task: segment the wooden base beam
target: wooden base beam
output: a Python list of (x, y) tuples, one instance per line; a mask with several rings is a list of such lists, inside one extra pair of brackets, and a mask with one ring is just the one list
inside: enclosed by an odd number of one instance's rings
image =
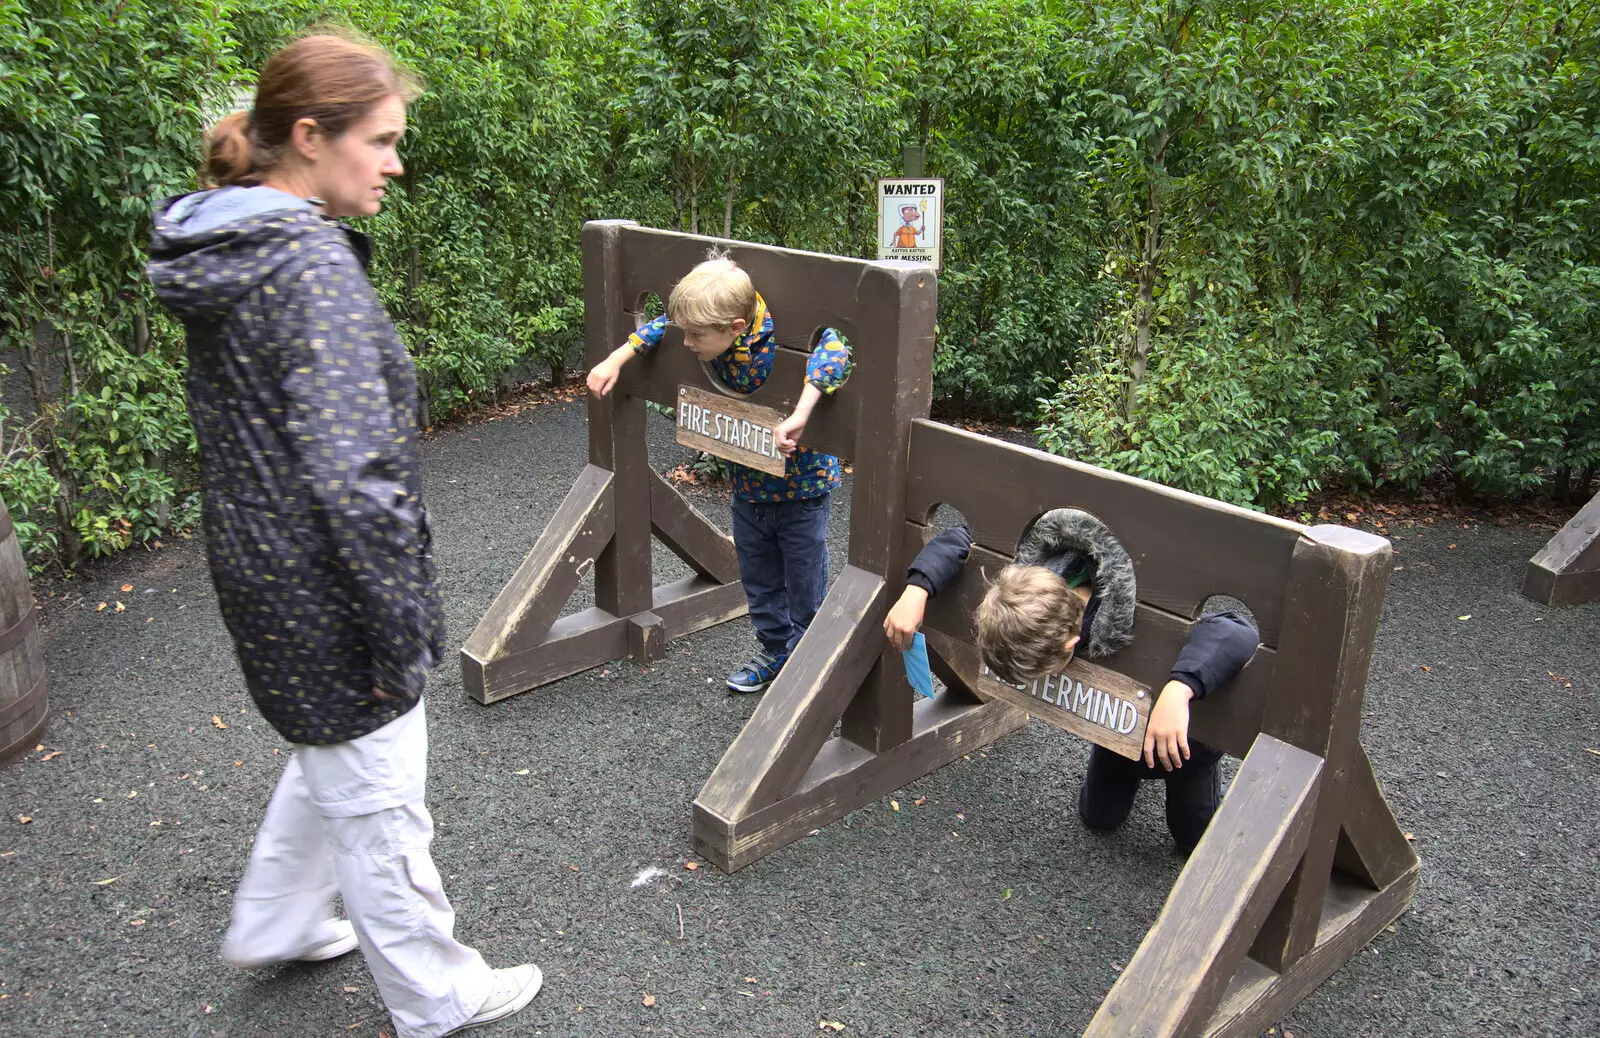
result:
[(1565, 605), (1600, 601), (1600, 495), (1596, 495), (1528, 562), (1522, 594), (1545, 605)]
[(1315, 946), (1281, 975), (1246, 957), (1214, 1014), (1200, 1033), (1204, 1038), (1255, 1038), (1294, 1009), (1341, 967), (1396, 920), (1410, 904), (1418, 882), (1419, 868), (1413, 868), (1378, 892), (1336, 871), (1327, 889)]
[(825, 744), (791, 796), (736, 820), (723, 817), (698, 798), (694, 804), (694, 850), (729, 874), (893, 791), (1025, 725), (1029, 715), (1000, 702), (984, 705), (950, 701), (948, 693), (933, 700), (922, 700), (913, 707), (913, 737), (884, 753), (873, 754), (844, 738), (834, 738)]
[(623, 619), (595, 606), (555, 621), (542, 643), (489, 660), (479, 657), (469, 645), (461, 651), (462, 680), (467, 693), (479, 703), (489, 704), (616, 659), (633, 655), (633, 621), (647, 623), (652, 616), (659, 624), (661, 652), (665, 643), (743, 614), (748, 606), (741, 584), (720, 584), (694, 576), (654, 588), (651, 611)]

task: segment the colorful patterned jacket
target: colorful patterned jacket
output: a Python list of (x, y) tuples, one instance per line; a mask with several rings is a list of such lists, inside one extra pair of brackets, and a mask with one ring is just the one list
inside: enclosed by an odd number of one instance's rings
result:
[[(735, 498), (756, 502), (777, 502), (812, 498), (831, 493), (841, 482), (839, 458), (801, 446), (788, 458), (782, 478), (729, 462)], [(756, 391), (770, 375), (777, 348), (773, 335), (773, 319), (759, 293), (753, 329), (710, 363), (714, 373), (727, 386), (742, 394)], [(831, 327), (823, 331), (807, 362), (806, 382), (829, 395), (848, 379), (849, 348)], [(669, 321), (664, 315), (649, 322), (628, 338), (636, 355), (649, 353), (660, 344)]]

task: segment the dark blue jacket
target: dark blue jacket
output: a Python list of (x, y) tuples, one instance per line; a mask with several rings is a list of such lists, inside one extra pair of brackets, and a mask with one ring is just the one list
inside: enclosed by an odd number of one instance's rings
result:
[[(1204, 614), (1191, 628), (1188, 639), (1169, 677), (1190, 686), (1198, 700), (1225, 684), (1239, 673), (1252, 656), (1259, 641), (1259, 631), (1249, 620), (1231, 611)], [(967, 527), (963, 525), (942, 532), (929, 541), (908, 568), (907, 583), (924, 589), (933, 595), (950, 584), (963, 569), (970, 551), (971, 537)], [(1098, 597), (1092, 595), (1084, 617), (1085, 640), (1095, 617)]]

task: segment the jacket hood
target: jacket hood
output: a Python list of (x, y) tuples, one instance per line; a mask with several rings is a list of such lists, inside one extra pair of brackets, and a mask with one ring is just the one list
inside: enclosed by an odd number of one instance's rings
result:
[(309, 258), (314, 247), (331, 239), (347, 240), (365, 263), (367, 252), (364, 238), (321, 216), (308, 200), (268, 187), (225, 187), (169, 199), (156, 207), (147, 269), (161, 301), (180, 319), (217, 319), (229, 313), (240, 300), (284, 265)]
[(1077, 509), (1061, 508), (1043, 513), (1023, 536), (1014, 558), (1017, 564), (1050, 566), (1050, 561), (1071, 552), (1084, 552), (1096, 563), (1093, 593), (1099, 600), (1092, 623), (1082, 634), (1080, 654), (1089, 659), (1103, 658), (1123, 648), (1132, 641), (1137, 599), (1136, 576), (1131, 558), (1106, 524), (1088, 513)]

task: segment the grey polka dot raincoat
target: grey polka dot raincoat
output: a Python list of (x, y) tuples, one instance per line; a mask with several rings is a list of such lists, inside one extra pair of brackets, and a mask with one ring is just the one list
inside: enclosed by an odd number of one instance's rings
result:
[(291, 742), (316, 745), (347, 741), (367, 734), (414, 707), (443, 645), (442, 616), (418, 476), (416, 383), (413, 365), (366, 277), (366, 239), (310, 210), (302, 200), (264, 188), (232, 189), (180, 198), (157, 207), (149, 270), (160, 297), (186, 328), (188, 408), (200, 446), (206, 544), (219, 602), (251, 694), (265, 718)]

